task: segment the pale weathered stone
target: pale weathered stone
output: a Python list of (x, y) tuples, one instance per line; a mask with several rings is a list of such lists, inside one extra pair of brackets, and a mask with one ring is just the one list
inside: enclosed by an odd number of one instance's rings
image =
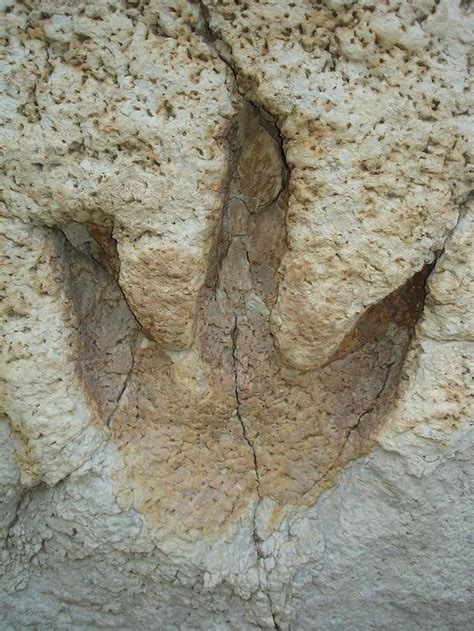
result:
[(3, 2), (1, 243), (2, 337), (0, 447), (0, 629), (291, 629), (468, 629), (474, 624), (468, 581), (473, 571), (472, 512), (472, 432), (473, 294), (470, 95), (468, 83), (473, 20), (467, 3), (454, 0), (321, 1), (105, 0)]
[(456, 119), (464, 114), (469, 101), (464, 89), (468, 71), (463, 43), (469, 40), (469, 23), (464, 13), (450, 2), (417, 4), (406, 2), (317, 4), (300, 1), (291, 4), (268, 1), (246, 4), (242, 11), (240, 2), (206, 2), (211, 28), (223, 42), (242, 89), (277, 119), (283, 134), (286, 157), (291, 170), (288, 228), (289, 250), (283, 262), (278, 302), (273, 317), (277, 342), (286, 360), (300, 369), (314, 368), (326, 363), (362, 312), (402, 284), (440, 251), (447, 231), (455, 225), (460, 201), (459, 189), (465, 193), (465, 161), (466, 139)]

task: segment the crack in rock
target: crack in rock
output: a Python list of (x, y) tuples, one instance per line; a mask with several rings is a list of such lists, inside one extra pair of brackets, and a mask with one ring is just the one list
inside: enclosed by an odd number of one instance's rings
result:
[(254, 446), (247, 434), (247, 429), (244, 421), (241, 415), (240, 410), (241, 406), (238, 369), (239, 362), (237, 356), (237, 343), (239, 327), (238, 322), (238, 316), (235, 314), (235, 325), (231, 332), (232, 342), (232, 354), (234, 365), (235, 389), (236, 405), (235, 414), (242, 428), (242, 433), (245, 440), (249, 446), (252, 452), (253, 460), (255, 469), (256, 487), (259, 498), (261, 500), (260, 481), (258, 465), (256, 451)]

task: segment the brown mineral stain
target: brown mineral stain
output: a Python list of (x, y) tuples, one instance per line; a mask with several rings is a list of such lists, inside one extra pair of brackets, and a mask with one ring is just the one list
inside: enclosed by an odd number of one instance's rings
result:
[[(186, 285), (194, 275), (192, 268), (200, 263), (180, 250), (142, 254), (126, 282), (147, 306), (147, 326), (160, 334), (137, 351), (126, 397), (114, 419), (111, 435), (125, 466), (115, 474), (119, 496), (125, 492), (132, 506), (158, 527), (190, 538), (215, 534), (249, 516), (254, 503), (268, 496), (275, 502), (272, 519), (277, 525), (284, 505), (310, 505), (321, 492), (335, 481), (339, 470), (350, 460), (364, 454), (373, 447), (372, 436), (396, 390), (404, 358), (423, 298), (426, 270), (377, 305), (368, 310), (325, 367), (305, 373), (283, 366), (270, 329), (270, 314), (276, 299), (278, 271), (286, 249), (286, 207), (288, 199), (284, 158), (274, 159), (275, 137), (267, 131), (257, 110), (246, 110), (240, 137), (255, 145), (258, 137), (259, 164), (254, 163), (255, 156), (237, 143), (231, 182), (213, 258), (213, 266), (199, 304), (195, 341), (191, 349), (179, 352), (162, 351), (159, 340), (170, 340), (179, 333), (176, 322), (186, 327)], [(276, 199), (263, 209), (250, 178), (254, 171), (261, 180), (275, 182), (270, 189), (281, 191)], [(304, 262), (295, 273), (305, 275)], [(172, 315), (173, 329), (165, 324)]]
[(201, 258), (197, 255), (189, 253), (183, 248), (172, 246), (136, 252), (133, 246), (128, 246), (121, 255), (120, 283), (131, 307), (145, 334), (151, 339), (165, 346), (176, 349), (189, 347), (192, 341), (195, 327), (194, 317), (196, 309), (196, 279), (203, 275)]

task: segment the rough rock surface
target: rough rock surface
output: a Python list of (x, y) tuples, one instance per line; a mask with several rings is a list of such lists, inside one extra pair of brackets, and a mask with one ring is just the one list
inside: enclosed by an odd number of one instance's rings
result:
[(342, 629), (468, 629), (474, 625), (474, 608), (469, 582), (474, 570), (472, 467), (473, 261), (472, 142), (470, 74), (473, 18), (469, 2), (454, 0), (293, 0), (98, 0), (3, 0), (2, 9), (1, 145), (2, 149), (1, 254), (2, 389), (0, 427), (0, 629), (265, 629), (334, 631)]

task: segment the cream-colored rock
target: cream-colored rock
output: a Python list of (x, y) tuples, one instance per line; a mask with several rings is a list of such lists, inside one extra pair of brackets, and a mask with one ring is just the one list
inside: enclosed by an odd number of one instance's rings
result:
[(472, 310), (474, 290), (474, 241), (473, 206), (471, 201), (467, 206), (453, 234), (447, 242), (442, 256), (428, 282), (428, 293), (426, 305), (430, 317), (424, 317), (420, 323), (421, 335), (442, 342), (474, 342), (474, 327)]
[(43, 481), (54, 485), (90, 458), (103, 439), (103, 433), (96, 409), (89, 397), (78, 373), (80, 350), (77, 343), (75, 314), (63, 291), (66, 274), (62, 241), (48, 229), (28, 227), (18, 221), (5, 220), (0, 227), (3, 256), (2, 301), (2, 411), (9, 419), (12, 431), (22, 439), (18, 455), (21, 482), (29, 487)]
[(15, 459), (16, 454), (19, 450), (20, 446), (7, 420), (3, 417), (0, 423), (0, 448), (2, 456), (0, 463), (0, 529), (3, 537), (8, 528), (15, 519), (22, 493), (22, 486), (20, 482), (20, 471)]
[(58, 7), (46, 1), (36, 3), (32, 11), (18, 7), (5, 14), (4, 29), (8, 37), (4, 75), (7, 86), (2, 101), (4, 164), (6, 172), (5, 199), (11, 213), (23, 220), (54, 226), (70, 220), (110, 227), (117, 243), (120, 259), (120, 285), (147, 335), (173, 348), (189, 347), (193, 336), (197, 297), (206, 273), (206, 264), (224, 196), (227, 165), (223, 137), (234, 109), (230, 87), (230, 72), (209, 45), (191, 32), (180, 41), (158, 33), (152, 19), (146, 19), (138, 9), (120, 10), (121, 2), (85, 3), (83, 7), (64, 4)]
[(315, 7), (303, 0), (288, 4), (269, 1), (248, 4), (242, 10), (240, 2), (206, 2), (211, 28), (224, 45), (223, 54), (236, 71), (239, 84), (246, 95), (273, 115), (280, 127), (291, 176), (287, 229), (289, 248), (282, 265), (278, 302), (273, 314), (274, 333), (285, 361), (300, 369), (316, 368), (331, 360), (340, 343), (366, 309), (406, 282), (413, 274), (432, 261), (442, 247), (446, 232), (456, 224), (460, 194), (467, 189), (466, 139), (455, 118), (464, 116), (469, 101), (464, 88), (468, 74), (467, 47), (472, 22), (454, 2), (415, 4), (407, 2), (368, 3), (339, 3), (337, 9), (326, 1)]
[(409, 430), (428, 439), (446, 442), (453, 430), (461, 424), (474, 418), (472, 373), (474, 369), (474, 326), (473, 261), (474, 214), (470, 203), (454, 232), (447, 241), (442, 255), (427, 283), (427, 296), (422, 317), (417, 327), (417, 332), (406, 360), (404, 377), (397, 401), (381, 434), (382, 445), (387, 448), (397, 441), (398, 435)]
[(3, 74), (0, 103), (2, 122), (1, 290), (0, 547), (0, 628), (219, 630), (464, 629), (473, 625), (468, 579), (474, 571), (468, 547), (472, 521), (470, 409), (473, 331), (472, 228), (468, 172), (472, 134), (467, 80), (472, 21), (465, 1), (257, 1), (127, 0), (18, 3), (8, 0), (2, 4)]

